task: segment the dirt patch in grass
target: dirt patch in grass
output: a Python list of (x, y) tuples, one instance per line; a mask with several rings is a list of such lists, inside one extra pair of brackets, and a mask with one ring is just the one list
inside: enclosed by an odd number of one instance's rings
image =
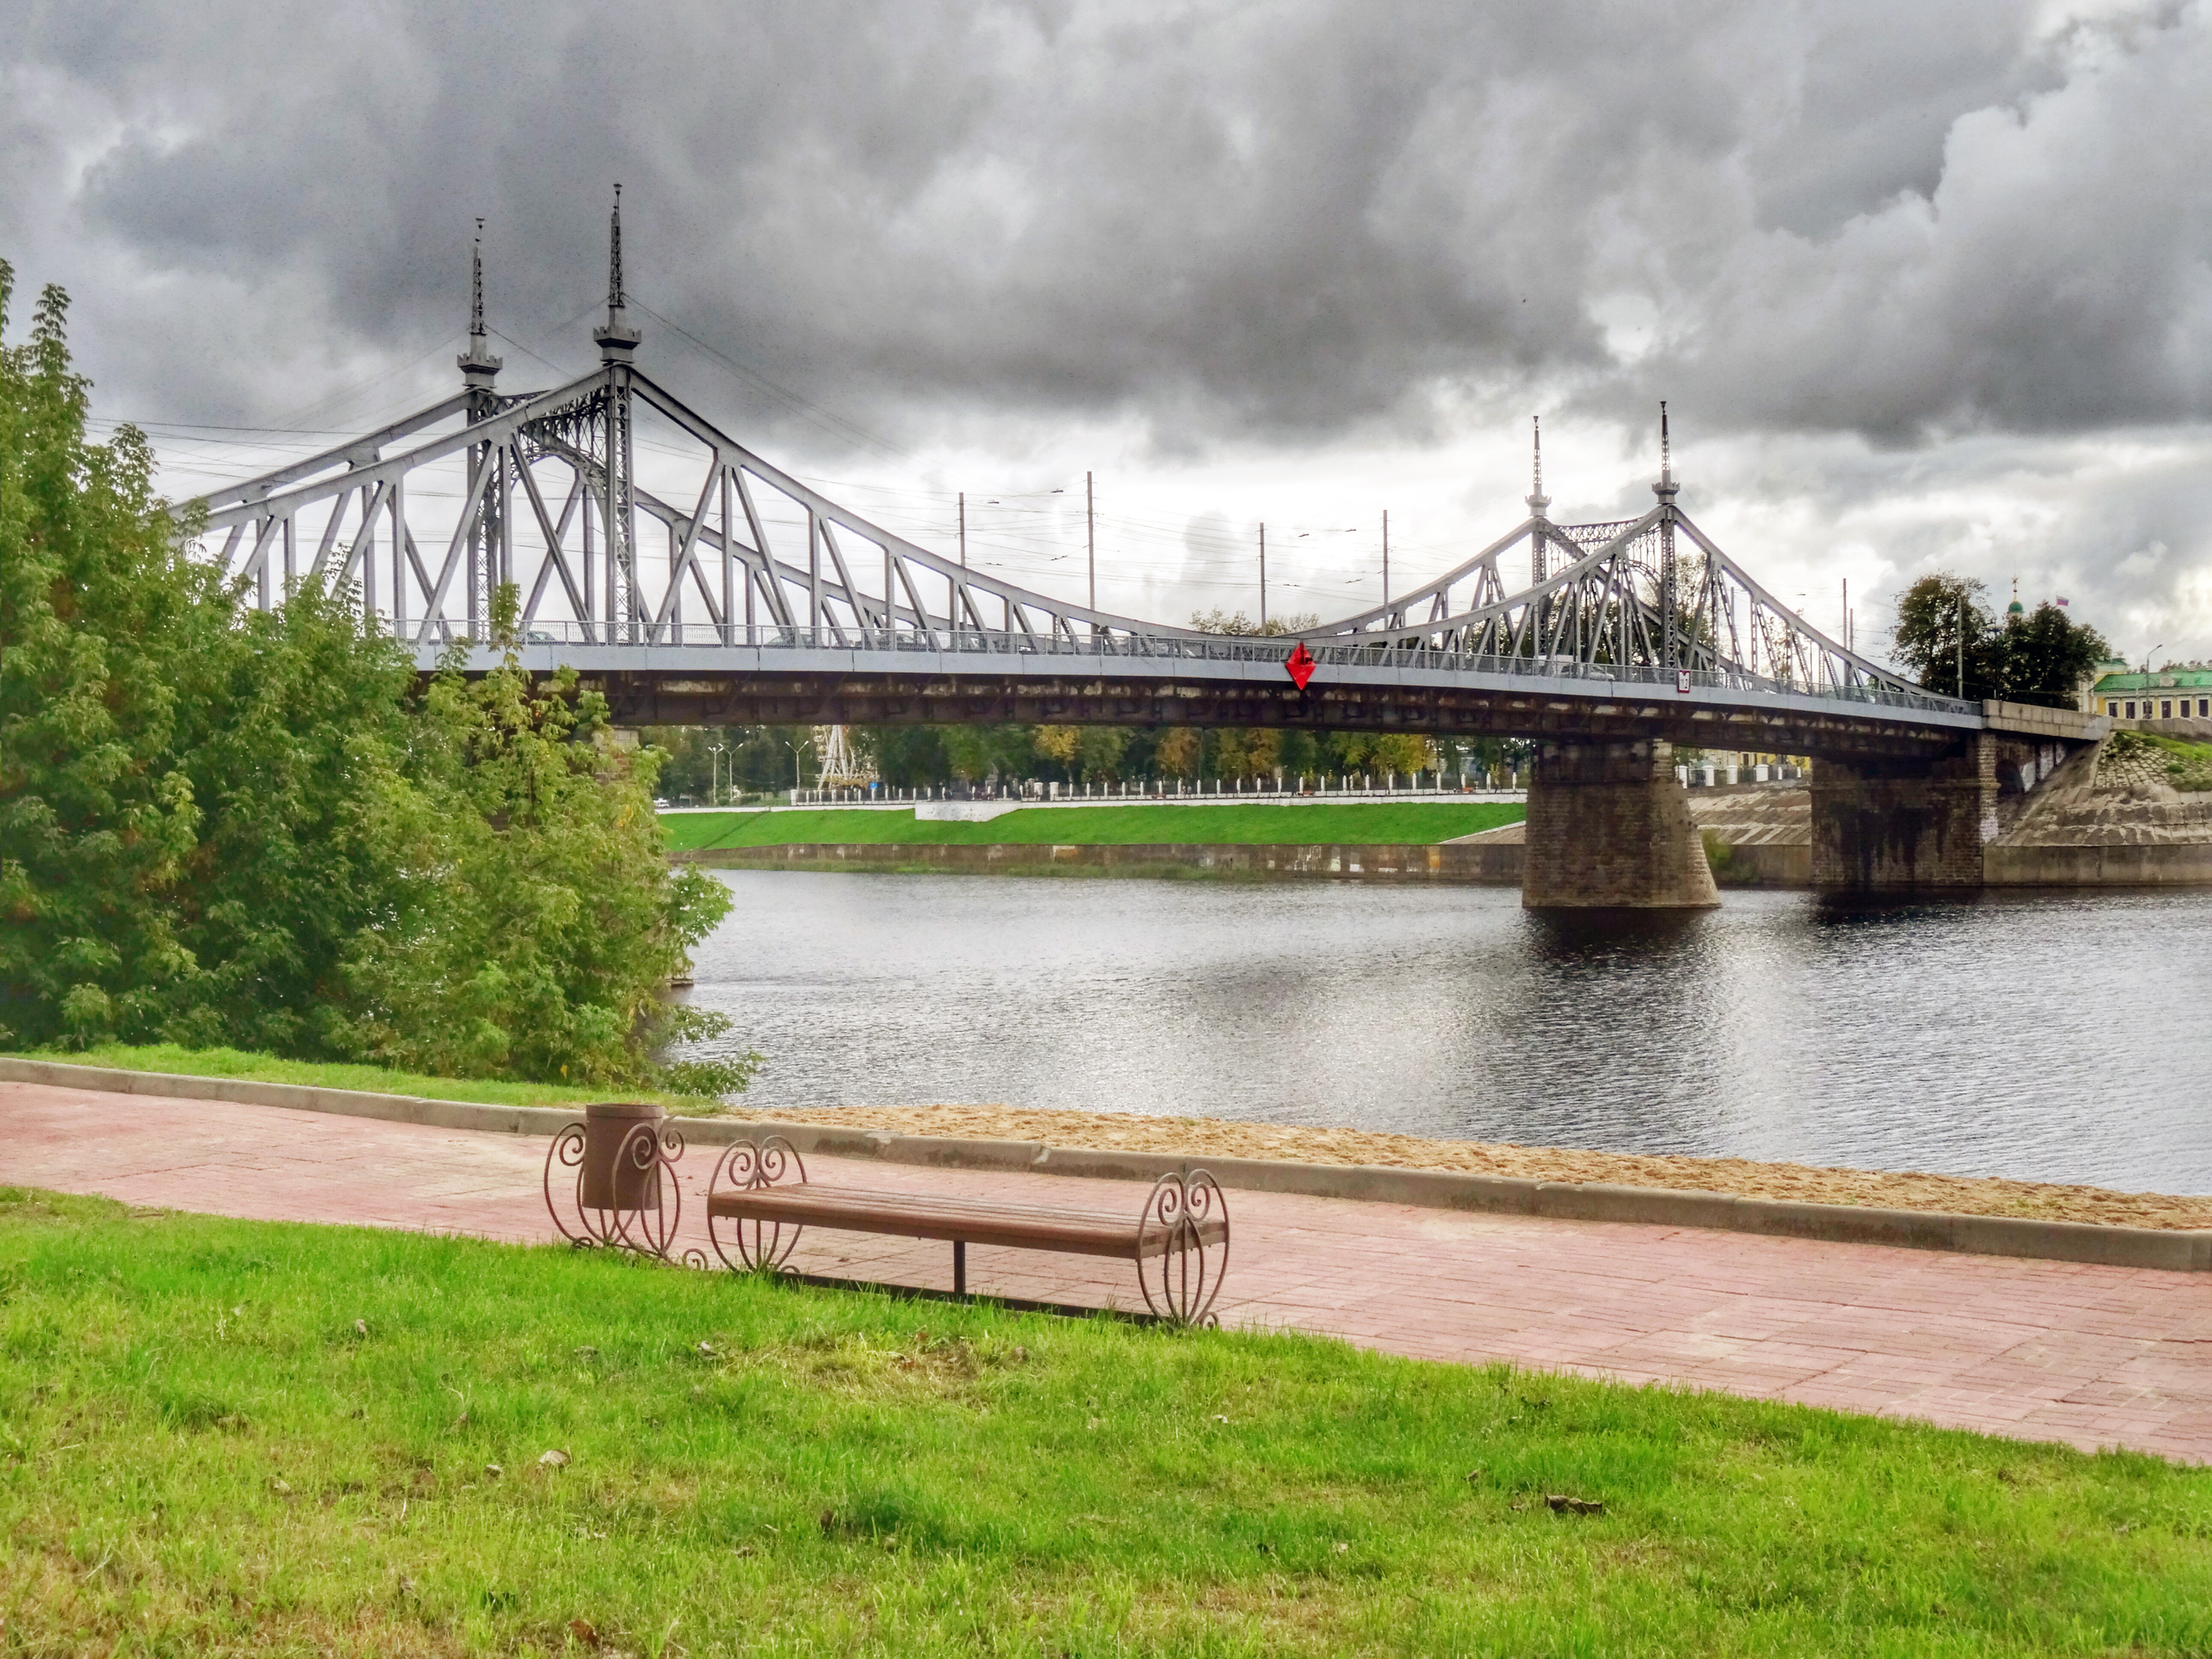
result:
[(1437, 1139), (1342, 1127), (1304, 1127), (1204, 1119), (992, 1106), (791, 1108), (774, 1114), (778, 1121), (872, 1129), (908, 1134), (1032, 1141), (1061, 1147), (1287, 1160), (1317, 1164), (1447, 1170), (1548, 1181), (1708, 1191), (1789, 1200), (2190, 1231), (2212, 1229), (2212, 1197), (2131, 1193), (2092, 1187), (1911, 1172), (1877, 1171), (1733, 1158), (1638, 1154)]

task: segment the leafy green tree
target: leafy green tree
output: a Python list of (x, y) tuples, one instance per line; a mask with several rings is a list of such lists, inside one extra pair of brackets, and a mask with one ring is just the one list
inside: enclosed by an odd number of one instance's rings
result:
[[(51, 285), (40, 295), (28, 343), (0, 349), (0, 1041), (35, 1043), (145, 1028), (159, 1021), (161, 983), (195, 965), (161, 896), (175, 884), (197, 842), (203, 814), (175, 748), (180, 699), (167, 668), (191, 630), (193, 609), (212, 597), (211, 580), (176, 551), (168, 516), (150, 492), (151, 456), (141, 434), (126, 425), (105, 446), (87, 440), (88, 383), (71, 369), (64, 334), (67, 295)], [(0, 261), (0, 342), (8, 321), (14, 271)]]
[(884, 726), (854, 728), (854, 737), (862, 750), (872, 757), (879, 776), (890, 787), (901, 788), (935, 787), (945, 783), (951, 775), (942, 729), (933, 726)]
[(1200, 632), (1215, 635), (1273, 637), (1293, 635), (1317, 625), (1318, 613), (1296, 613), (1268, 618), (1265, 623), (1255, 623), (1241, 610), (1231, 614), (1218, 607), (1207, 613), (1194, 613), (1191, 619), (1193, 628)]
[(1064, 781), (1074, 783), (1102, 784), (1118, 781), (1129, 774), (1124, 771), (1124, 758), (1131, 745), (1132, 732), (1129, 728), (1093, 726), (1078, 726), (1044, 725), (1033, 728), (1032, 752), (1058, 770)]
[(659, 753), (655, 787), (671, 799), (690, 798), (704, 803), (720, 769), (708, 745), (717, 743), (730, 746), (721, 730), (705, 726), (649, 726), (638, 730), (639, 739)]
[(1048, 724), (1036, 726), (1032, 733), (1032, 750), (1036, 756), (1060, 771), (1063, 777), (1072, 779), (1076, 776), (1082, 732), (1079, 726)]
[[(185, 556), (179, 527), (152, 491), (150, 453), (127, 426), (105, 446), (87, 440), (88, 386), (69, 366), (64, 293), (46, 289), (27, 344), (0, 348), (0, 1041), (35, 1045), (155, 1040), (380, 1058), (438, 1071), (672, 1083), (703, 1091), (741, 1087), (757, 1056), (657, 1065), (663, 1044), (719, 1035), (720, 1018), (666, 1006), (660, 993), (729, 901), (703, 872), (669, 872), (650, 804), (656, 756), (627, 754), (608, 743), (604, 709), (567, 678), (540, 685), (515, 665), (513, 590), (499, 598), (504, 667), (476, 684), (447, 673), (421, 698), (408, 654), (362, 624), (353, 593), (305, 589), (268, 614), (247, 607), (243, 584)], [(0, 262), (0, 331), (12, 295), (12, 270)]]
[(1981, 601), (1986, 587), (1980, 580), (1935, 572), (1911, 583), (1899, 597), (1892, 635), (1893, 658), (1909, 670), (1922, 686), (1941, 693), (1975, 700), (2002, 696), (2006, 668), (1994, 618)]
[(167, 895), (177, 937), (190, 957), (154, 997), (161, 1038), (191, 1046), (229, 1046), (289, 1054), (328, 1054), (343, 1047), (346, 956), (356, 938), (395, 921), (398, 864), (386, 828), (394, 793), (403, 788), (416, 729), (408, 706), (416, 677), (412, 663), (396, 642), (366, 629), (349, 592), (332, 596), (311, 585), (273, 612), (257, 612), (235, 603), (198, 607), (196, 638), (172, 665), (180, 710), (178, 751), (201, 813), (200, 834)]
[[(355, 1046), (378, 1061), (441, 1075), (530, 1075), (621, 1085), (653, 1080), (652, 1053), (664, 1042), (708, 1039), (728, 1027), (726, 1018), (667, 1003), (660, 991), (729, 907), (727, 890), (694, 866), (669, 872), (652, 802), (659, 753), (614, 744), (603, 697), (580, 687), (573, 670), (538, 681), (520, 668), (515, 621), (520, 598), (510, 585), (495, 594), (490, 634), (504, 660), (473, 682), (453, 662), (434, 680), (425, 699), (416, 780), (396, 800), (381, 829), (403, 851), (408, 902), (392, 927), (358, 936), (349, 977), (365, 1005), (351, 1026)], [(741, 1060), (713, 1080), (741, 1088), (750, 1066)]]
[(1282, 768), (1285, 776), (1293, 779), (1310, 777), (1320, 771), (1321, 746), (1315, 734), (1301, 728), (1285, 729), (1278, 734), (1277, 764)]
[(1198, 776), (1203, 753), (1204, 734), (1195, 727), (1175, 726), (1164, 729), (1154, 748), (1155, 775), (1187, 781)]
[(1082, 728), (1079, 742), (1077, 760), (1079, 781), (1095, 784), (1113, 783), (1137, 775), (1125, 769), (1125, 759), (1131, 744), (1131, 733), (1127, 728), (1095, 726)]
[(2002, 649), (2003, 696), (2014, 701), (2060, 708), (2077, 708), (2082, 686), (2094, 676), (2098, 665), (2111, 656), (2111, 646), (2095, 629), (2073, 622), (2065, 610), (2046, 600), (2025, 617), (2011, 618), (2002, 633)]
[(952, 775), (973, 784), (992, 777), (1015, 778), (1029, 775), (1035, 754), (1032, 727), (1024, 725), (945, 726), (939, 730)]
[(1324, 734), (1319, 743), (1328, 763), (1323, 769), (1340, 774), (1369, 774), (1379, 776), (1395, 773), (1402, 776), (1436, 767), (1438, 762), (1428, 738), (1418, 734), (1339, 732)]
[(2076, 708), (2081, 684), (2111, 650), (2097, 629), (2075, 623), (2063, 608), (2046, 601), (2030, 615), (2010, 617), (2002, 627), (1981, 600), (1986, 587), (1978, 580), (1937, 572), (1917, 580), (1899, 597), (1893, 634), (1893, 653), (1924, 688), (1973, 700), (1999, 698), (2059, 708)]

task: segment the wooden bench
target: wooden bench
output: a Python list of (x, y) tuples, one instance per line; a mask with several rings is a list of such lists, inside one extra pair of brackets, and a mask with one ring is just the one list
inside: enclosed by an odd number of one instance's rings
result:
[(1147, 1310), (1175, 1324), (1214, 1324), (1212, 1307), (1227, 1261), (1230, 1229), (1225, 1198), (1212, 1176), (1203, 1170), (1162, 1176), (1137, 1213), (1112, 1213), (919, 1193), (827, 1185), (810, 1182), (797, 1149), (780, 1136), (734, 1144), (721, 1156), (710, 1182), (707, 1224), (716, 1252), (732, 1270), (781, 1270), (805, 1226), (951, 1242), (955, 1294), (967, 1294), (966, 1247), (970, 1243), (1122, 1258), (1134, 1262)]

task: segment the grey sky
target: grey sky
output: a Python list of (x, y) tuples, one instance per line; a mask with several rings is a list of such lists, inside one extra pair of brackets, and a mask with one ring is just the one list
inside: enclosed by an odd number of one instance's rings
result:
[[(1008, 477), (1111, 445), (1115, 471), (1148, 501), (1238, 515), (1308, 510), (1318, 473), (1363, 503), (1387, 480), (1431, 514), (1441, 542), (1512, 521), (1504, 468), (1533, 410), (1591, 437), (1585, 495), (1633, 497), (1656, 398), (1668, 397), (1696, 442), (1692, 511), (1729, 525), (1738, 556), (1823, 592), (1841, 570), (1875, 588), (1940, 564), (2064, 593), (2123, 644), (2212, 654), (2212, 30), (2200, 5), (1832, 3), (1549, 7), (1427, 3), (588, 5), (35, 0), (0, 27), (0, 245), (27, 283), (64, 281), (103, 412), (205, 425), (313, 424), (445, 384), (472, 215), (488, 216), (495, 322), (563, 368), (583, 367), (611, 179), (623, 180), (635, 287), (654, 309), (750, 369), (876, 434), (933, 478), (1000, 455)], [(853, 476), (878, 463), (724, 377), (698, 400), (793, 460)], [(553, 371), (508, 351), (510, 380), (541, 384)]]

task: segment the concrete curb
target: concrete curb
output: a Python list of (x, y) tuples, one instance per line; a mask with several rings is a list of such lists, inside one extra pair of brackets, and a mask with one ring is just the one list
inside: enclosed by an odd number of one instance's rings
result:
[[(1149, 1180), (1202, 1164), (1226, 1188), (1546, 1218), (1699, 1228), (1816, 1240), (2173, 1271), (2212, 1271), (2212, 1233), (1796, 1202), (1690, 1190), (1554, 1182), (1457, 1171), (1324, 1164), (1048, 1146), (1042, 1143), (958, 1139), (768, 1121), (676, 1119), (688, 1143), (714, 1147), (779, 1133), (805, 1155), (860, 1158), (927, 1167), (1000, 1170), (1087, 1178)], [(581, 1115), (559, 1108), (495, 1106), (295, 1085), (137, 1072), (0, 1056), (0, 1079), (135, 1095), (227, 1101), (482, 1132), (550, 1136)]]

